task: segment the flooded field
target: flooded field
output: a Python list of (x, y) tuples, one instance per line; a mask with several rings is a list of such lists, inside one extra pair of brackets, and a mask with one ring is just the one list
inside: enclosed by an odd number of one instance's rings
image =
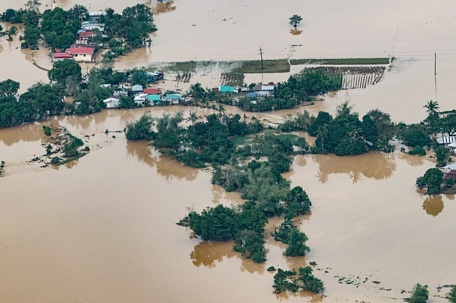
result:
[[(431, 302), (443, 302), (448, 289), (437, 290), (438, 286), (456, 283), (456, 275), (453, 269), (456, 257), (456, 203), (453, 196), (425, 196), (416, 191), (414, 181), (435, 163), (428, 158), (411, 157), (400, 153), (388, 154), (373, 153), (357, 157), (339, 157), (324, 155), (308, 155), (295, 158), (292, 171), (284, 176), (305, 189), (313, 202), (312, 215), (302, 218), (300, 229), (308, 235), (311, 252), (306, 258), (283, 258), (281, 245), (272, 239), (267, 239), (268, 261), (262, 265), (256, 265), (231, 251), (232, 243), (206, 243), (190, 237), (190, 231), (173, 224), (191, 208), (200, 211), (209, 205), (243, 203), (237, 195), (210, 184), (211, 172), (188, 168), (156, 152), (144, 142), (127, 142), (122, 133), (105, 134), (105, 130), (121, 130), (148, 109), (108, 111), (85, 117), (63, 117), (55, 119), (92, 148), (90, 154), (69, 165), (53, 169), (27, 163), (32, 157), (46, 153), (41, 145), (42, 123), (0, 130), (0, 160), (5, 161), (8, 175), (0, 180), (0, 293), (2, 302), (305, 302), (400, 302), (417, 282), (430, 285)], [(323, 110), (333, 113), (337, 105), (348, 100), (361, 115), (375, 107), (388, 112), (394, 121), (417, 122), (425, 117), (424, 104), (430, 99), (438, 101), (442, 110), (453, 108), (456, 50), (454, 9), (456, 5), (453, 1), (441, 1), (438, 5), (424, 1), (355, 1), (301, 2), (290, 0), (269, 4), (255, 0), (251, 1), (212, 2), (204, 0), (187, 1), (175, 0), (175, 9), (155, 15), (158, 29), (151, 49), (141, 49), (115, 63), (121, 68), (184, 60), (237, 60), (258, 58), (258, 47), (264, 48), (266, 58), (349, 57), (393, 56), (397, 59), (380, 83), (365, 89), (343, 91), (325, 96), (326, 100), (306, 109), (314, 113)], [(35, 52), (20, 50), (19, 41), (7, 42), (3, 36), (0, 40), (0, 80), (11, 78), (20, 81), (22, 90), (38, 81), (48, 81), (46, 72), (33, 65), (33, 60), (41, 66), (50, 67), (46, 50)], [(323, 280), (326, 286), (325, 299), (304, 293), (277, 296), (272, 293), (273, 275), (264, 269), (270, 266), (295, 269), (312, 261), (317, 263), (315, 275)], [(117, 10), (143, 1), (84, 1), (76, 2), (96, 11), (111, 6)], [(245, 82), (286, 80), (289, 74), (248, 75)], [(302, 14), (301, 35), (290, 35), (288, 17)], [(194, 77), (205, 86), (216, 85), (218, 77), (208, 71)], [(259, 114), (260, 119), (276, 122), (295, 110)], [(0, 11), (21, 7), (25, 1), (0, 1)], [(166, 111), (189, 110), (181, 107), (152, 108), (153, 115), (160, 116)], [(77, 1), (56, 0), (56, 5), (67, 9)], [(434, 52), (437, 52), (437, 77), (434, 76)], [(192, 109), (200, 115), (209, 114), (210, 110)], [(242, 113), (237, 109), (227, 107), (228, 113)], [(273, 219), (268, 226), (279, 225), (280, 219)], [(43, 8), (51, 6), (51, 1), (43, 1)], [(169, 79), (164, 83), (172, 88), (175, 84)]]

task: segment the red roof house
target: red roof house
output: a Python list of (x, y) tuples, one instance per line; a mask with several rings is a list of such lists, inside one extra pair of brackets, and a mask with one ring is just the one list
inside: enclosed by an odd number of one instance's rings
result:
[(143, 93), (145, 94), (152, 95), (156, 95), (160, 93), (159, 90), (160, 89), (150, 88), (145, 88), (144, 90), (143, 88)]
[(52, 52), (52, 58), (53, 62), (60, 61), (66, 59), (72, 59), (73, 57), (73, 55), (62, 51), (58, 49), (57, 48), (53, 54)]
[(80, 62), (92, 62), (93, 60), (94, 50), (95, 52), (94, 48), (88, 47), (72, 47), (66, 49), (66, 52), (72, 55), (74, 60)]

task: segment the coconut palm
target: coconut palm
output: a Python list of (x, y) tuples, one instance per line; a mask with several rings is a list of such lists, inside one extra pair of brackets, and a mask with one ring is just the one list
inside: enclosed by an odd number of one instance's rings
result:
[(347, 116), (351, 114), (353, 107), (348, 105), (348, 101), (345, 102), (337, 106), (336, 111), (337, 109), (337, 116)]
[(427, 101), (426, 105), (422, 106), (425, 108), (426, 108), (426, 112), (427, 112), (429, 116), (435, 114), (439, 108), (438, 102), (437, 101), (429, 100), (431, 101)]
[(302, 17), (298, 15), (294, 14), (296, 15), (293, 15), (293, 16), (289, 18), (289, 24), (293, 26), (294, 26), (295, 30), (297, 29), (298, 24), (302, 21)]
[(324, 143), (328, 136), (328, 130), (326, 126), (327, 125), (321, 125), (319, 126), (318, 127), (316, 131), (317, 139), (318, 140), (319, 138), (320, 142), (320, 148), (322, 153), (324, 153)]

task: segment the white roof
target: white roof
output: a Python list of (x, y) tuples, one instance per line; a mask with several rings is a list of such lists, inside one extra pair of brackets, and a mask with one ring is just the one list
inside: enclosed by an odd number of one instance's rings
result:
[(106, 103), (111, 102), (119, 102), (120, 100), (116, 98), (114, 98), (110, 97), (112, 98), (108, 98), (102, 101)]
[(449, 147), (456, 148), (456, 142), (454, 142), (447, 145)]
[(454, 164), (449, 164), (443, 167), (442, 168), (442, 169), (447, 170), (456, 170), (456, 163), (452, 163)]

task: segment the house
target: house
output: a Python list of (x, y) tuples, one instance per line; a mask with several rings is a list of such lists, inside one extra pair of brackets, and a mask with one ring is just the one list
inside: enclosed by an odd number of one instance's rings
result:
[(456, 170), (456, 163), (452, 163), (454, 164), (449, 164), (445, 166), (440, 168), (444, 173), (449, 173), (451, 171)]
[(451, 170), (447, 173), (446, 173), (443, 179), (444, 181), (450, 179), (456, 180), (456, 170)]
[(159, 105), (161, 100), (161, 96), (158, 94), (148, 94), (147, 97), (147, 104), (152, 105), (150, 106)]
[(438, 135), (440, 136), (437, 136), (436, 140), (438, 144), (442, 144), (447, 145), (447, 144), (456, 142), (456, 136)]
[(450, 153), (455, 154), (456, 154), (456, 142), (454, 142), (447, 145), (448, 150), (449, 148)]
[(108, 98), (102, 101), (106, 104), (106, 108), (110, 109), (111, 108), (118, 108), (119, 106), (120, 100), (116, 98), (110, 97), (112, 98)]
[(164, 72), (161, 70), (156, 70), (153, 72), (147, 72), (147, 82), (150, 83), (160, 80), (163, 80), (164, 78)]
[(86, 45), (90, 43), (91, 39), (95, 36), (95, 32), (91, 31), (80, 31), (78, 34), (78, 39), (76, 40), (76, 44), (86, 44)]
[(141, 85), (133, 85), (131, 89), (132, 93), (136, 95), (139, 94), (141, 94), (143, 91), (143, 86)]
[(89, 17), (89, 20), (92, 21), (100, 22), (101, 21), (101, 17), (107, 14), (106, 13), (105, 11), (98, 11), (96, 12), (90, 12), (88, 13)]
[(160, 94), (160, 93), (159, 89), (153, 88), (146, 88), (141, 91), (145, 94), (152, 95), (156, 95)]
[(78, 62), (93, 62), (94, 58), (93, 56), (95, 51), (94, 48), (90, 47), (72, 47), (66, 49), (66, 53), (73, 55), (73, 59)]
[(61, 50), (55, 49), (57, 50), (53, 53), (52, 54), (52, 61), (54, 62), (63, 60), (68, 59), (73, 59), (73, 55), (66, 52), (62, 52)]
[(101, 32), (104, 32), (104, 24), (101, 24), (96, 21), (83, 21), (81, 24), (81, 29), (85, 31), (92, 31), (96, 29), (97, 29)]
[(134, 103), (138, 106), (144, 106), (146, 104), (147, 94), (141, 94), (143, 93), (136, 95), (134, 98)]
[(223, 93), (233, 93), (237, 92), (235, 88), (231, 86), (220, 86), (219, 89), (220, 92)]
[(180, 94), (166, 94), (165, 99), (165, 100), (171, 104), (179, 104), (180, 100), (182, 99), (182, 95)]

